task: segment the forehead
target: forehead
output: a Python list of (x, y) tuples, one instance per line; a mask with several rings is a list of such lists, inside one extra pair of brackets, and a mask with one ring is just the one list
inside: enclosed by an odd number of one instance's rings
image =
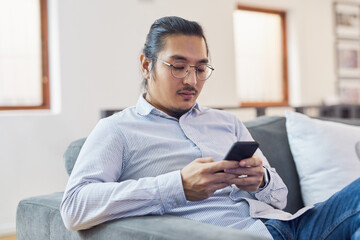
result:
[(181, 56), (190, 61), (201, 61), (208, 58), (205, 40), (201, 37), (197, 36), (177, 35), (171, 35), (173, 36), (168, 36), (165, 40), (164, 48), (159, 53), (158, 57), (167, 59), (173, 56)]

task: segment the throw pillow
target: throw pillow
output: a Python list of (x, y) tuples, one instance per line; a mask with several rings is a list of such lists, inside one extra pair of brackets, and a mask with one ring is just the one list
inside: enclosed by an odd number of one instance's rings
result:
[(304, 205), (311, 205), (326, 200), (332, 195), (356, 179), (360, 177), (360, 162), (354, 149), (356, 144), (360, 138), (360, 127), (339, 123), (314, 119), (302, 114), (294, 112), (286, 112), (286, 125), (289, 142), (299, 176)]

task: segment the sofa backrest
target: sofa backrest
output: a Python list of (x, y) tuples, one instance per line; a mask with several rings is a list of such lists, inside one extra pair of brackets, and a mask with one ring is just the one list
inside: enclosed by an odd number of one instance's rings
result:
[(69, 175), (70, 175), (72, 171), (78, 156), (82, 147), (85, 142), (86, 138), (81, 138), (70, 143), (63, 156), (65, 161), (65, 168), (68, 174)]
[[(285, 210), (291, 213), (295, 212), (303, 206), (299, 183), (299, 179), (289, 145), (287, 137), (285, 122), (286, 121), (284, 117), (271, 117), (268, 116), (264, 117), (260, 117), (252, 121), (244, 122), (255, 140), (259, 142), (261, 149), (268, 160), (271, 166), (275, 168), (289, 189), (288, 200), (287, 206)], [(82, 138), (71, 143), (64, 154), (66, 172), (70, 175), (75, 163), (82, 146), (87, 138)]]
[(286, 205), (285, 211), (292, 213), (294, 213), (304, 206), (300, 189), (299, 178), (289, 144), (286, 129), (286, 118), (277, 116), (264, 116), (244, 123), (255, 140), (259, 142), (260, 148), (270, 163), (271, 167), (275, 168), (278, 173), (281, 177), (288, 188), (287, 207)]

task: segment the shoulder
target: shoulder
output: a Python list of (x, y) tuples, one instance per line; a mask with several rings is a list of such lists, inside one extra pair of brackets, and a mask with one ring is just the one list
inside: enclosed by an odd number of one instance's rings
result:
[(100, 121), (109, 124), (114, 124), (119, 122), (123, 122), (130, 121), (137, 117), (136, 106), (131, 106), (113, 114), (113, 115), (101, 119)]
[(116, 133), (117, 131), (121, 131), (128, 124), (134, 123), (139, 116), (136, 112), (136, 106), (131, 106), (133, 107), (129, 107), (110, 116), (103, 118), (99, 120), (96, 126), (97, 129), (102, 129), (103, 131)]
[(235, 115), (231, 113), (224, 110), (217, 109), (206, 107), (200, 107), (200, 114), (198, 115), (202, 115), (208, 117), (225, 120), (233, 122), (238, 122), (239, 120)]

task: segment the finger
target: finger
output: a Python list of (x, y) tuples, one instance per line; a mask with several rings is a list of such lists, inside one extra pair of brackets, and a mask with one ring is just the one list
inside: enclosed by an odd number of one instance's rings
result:
[[(213, 189), (218, 190), (216, 189), (222, 188), (228, 186), (232, 184), (231, 181), (236, 178), (238, 177), (238, 176), (231, 174), (221, 173), (217, 173), (215, 174), (209, 174), (202, 178), (202, 180), (200, 184), (203, 188), (213, 190)], [(214, 187), (216, 186), (220, 186), (221, 184), (221, 187)]]
[(209, 164), (209, 167), (207, 168), (208, 172), (212, 172), (213, 173), (221, 171), (225, 169), (236, 168), (240, 167), (239, 166), (239, 163), (236, 161), (223, 160), (221, 161), (220, 161)]
[(264, 171), (262, 166), (258, 166), (256, 167), (242, 167), (230, 169), (225, 169), (225, 173), (228, 173), (236, 175), (242, 175), (255, 176), (259, 176), (263, 175)]
[(262, 165), (262, 160), (258, 157), (254, 155), (250, 158), (244, 159), (240, 161), (239, 165), (242, 167), (256, 167), (260, 165)]
[(249, 187), (254, 186), (259, 186), (263, 180), (259, 177), (248, 176), (248, 177), (235, 178), (231, 180), (230, 179), (231, 184), (235, 184), (236, 185), (240, 188), (243, 189), (249, 186)]
[(238, 178), (238, 175), (226, 173), (224, 172), (219, 172), (214, 174), (215, 178), (214, 176), (214, 182), (217, 183), (225, 183), (229, 184), (230, 183), (232, 179)]

